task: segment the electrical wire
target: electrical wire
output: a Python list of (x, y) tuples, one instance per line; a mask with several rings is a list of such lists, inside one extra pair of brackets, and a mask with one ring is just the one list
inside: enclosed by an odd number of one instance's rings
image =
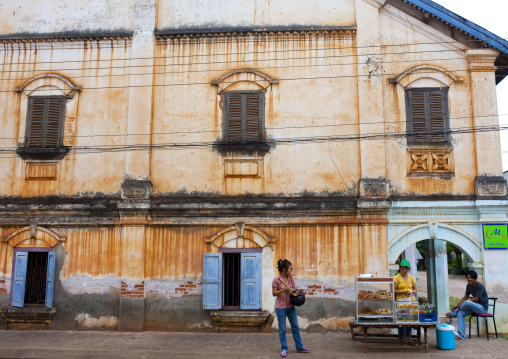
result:
[[(268, 138), (261, 143), (273, 146), (299, 144), (338, 142), (370, 140), (394, 139), (407, 138), (408, 135), (416, 137), (419, 136), (443, 134), (442, 135), (483, 133), (488, 132), (496, 132), (508, 130), (508, 125), (505, 126), (489, 126), (467, 127), (461, 127), (444, 131), (429, 131), (413, 132), (409, 134), (405, 131), (401, 132), (396, 132), (374, 133), (366, 135), (341, 135), (321, 136), (299, 137), (280, 138), (276, 139)], [(70, 149), (70, 153), (79, 154), (110, 153), (132, 151), (161, 150), (184, 149), (195, 149), (212, 148), (218, 145), (217, 141), (209, 142), (173, 142), (153, 144), (117, 145), (91, 146), (75, 146)], [(16, 153), (17, 147), (0, 147), (0, 154)]]
[[(110, 137), (148, 136), (167, 135), (195, 134), (197, 135), (206, 133), (221, 134), (223, 130), (198, 130), (194, 131), (186, 131), (164, 132), (160, 132), (137, 134), (104, 134), (82, 135), (73, 135), (69, 137), (76, 138)], [(296, 126), (269, 127), (265, 127), (266, 130), (279, 130), (290, 129), (295, 130), (317, 128), (339, 127), (348, 126), (384, 125), (389, 125), (408, 122), (405, 120), (393, 121), (381, 121), (365, 123), (365, 122), (332, 124), (318, 125)], [(508, 116), (508, 114), (496, 114), (494, 115), (473, 116), (475, 120), (484, 118), (501, 117)], [(448, 117), (448, 120), (474, 119), (470, 116), (461, 116), (459, 117)], [(0, 140), (16, 140), (16, 138), (10, 137), (0, 137)]]
[[(33, 72), (58, 71), (58, 72), (69, 71), (78, 71), (107, 70), (111, 70), (131, 68), (152, 68), (163, 67), (186, 66), (215, 65), (232, 64), (256, 62), (271, 62), (282, 61), (305, 60), (316, 60), (338, 58), (376, 56), (399, 55), (431, 54), (449, 52), (457, 52), (454, 50), (444, 50), (440, 50), (410, 51), (386, 53), (362, 54), (329, 55), (323, 56), (286, 57), (275, 58), (234, 60), (221, 61), (172, 63), (168, 64), (167, 63), (161, 64), (152, 63), (140, 65), (111, 66), (95, 67), (62, 68), (42, 69), (39, 70), (35, 69), (29, 71), (25, 70), (1, 70), (0, 72), (16, 73)], [(201, 57), (201, 55), (197, 55), (193, 57)], [(467, 59), (465, 57), (461, 59)], [(426, 60), (418, 59), (422, 61)]]
[[(44, 50), (53, 51), (60, 48), (71, 49), (94, 50), (94, 43), (107, 42), (123, 42), (124, 45), (112, 46), (106, 46), (96, 45), (95, 49), (106, 49), (125, 48), (125, 42), (130, 42), (133, 40), (114, 40), (116, 39), (103, 40), (85, 39), (76, 41), (72, 41), (56, 38), (48, 38), (46, 42), (42, 39), (0, 39), (0, 44), (4, 43), (4, 51), (11, 51), (21, 49), (25, 50), (33, 45), (35, 50)], [(253, 44), (274, 43), (278, 40), (268, 40), (264, 41), (260, 39), (249, 40), (244, 37), (235, 37), (235, 41), (230, 37), (222, 37), (220, 36), (208, 37), (209, 36), (192, 39), (189, 38), (182, 41), (182, 39), (161, 38), (168, 35), (154, 35), (160, 39), (155, 40), (157, 46), (168, 46), (167, 42), (179, 42), (179, 46), (200, 44), (204, 42), (222, 45), (227, 44)], [(359, 49), (382, 48), (406, 46), (439, 44), (446, 45), (456, 45), (460, 43), (454, 39), (450, 41), (441, 41), (421, 42), (417, 44), (413, 43), (370, 45), (341, 47), (335, 49)], [(69, 43), (81, 42), (90, 43), (90, 45), (75, 47), (70, 47), (64, 46)], [(468, 39), (468, 43), (486, 43), (486, 40), (476, 39)], [(492, 41), (507, 41), (508, 38), (498, 37), (493, 37), (488, 39)], [(131, 58), (138, 60), (159, 58), (154, 55), (149, 57), (141, 57)], [(355, 29), (334, 29), (330, 30), (320, 30), (323, 31), (338, 31), (357, 30)], [(272, 50), (274, 52), (295, 51), (293, 50)], [(310, 42), (318, 42), (312, 38), (308, 38)], [(293, 37), (292, 41), (297, 42), (301, 41)], [(225, 53), (217, 55), (230, 55), (230, 53)], [(338, 34), (337, 38), (344, 37)], [(204, 55), (207, 56), (214, 56), (214, 54)], [(18, 49), (14, 48), (17, 43)], [(506, 47), (495, 47), (505, 49)], [(174, 57), (180, 57), (181, 55), (173, 56)], [(298, 33), (297, 37), (302, 37)], [(307, 51), (304, 49), (297, 51)], [(309, 30), (312, 31), (321, 31), (319, 30)], [(183, 55), (184, 56), (194, 56), (192, 55)], [(110, 61), (105, 59), (104, 61)]]
[[(98, 90), (115, 89), (138, 88), (174, 87), (206, 85), (210, 86), (210, 82), (195, 82), (185, 83), (180, 83), (151, 84), (142, 85), (105, 86), (87, 87), (82, 87), (81, 90)], [(369, 78), (374, 76), (370, 74), (360, 75), (353, 75), (321, 76), (296, 77), (294, 78), (278, 78), (279, 81), (291, 81), (312, 80), (329, 79), (327, 80), (343, 78)], [(469, 73), (471, 69), (450, 69), (446, 71), (457, 73), (460, 73), (464, 72)], [(391, 77), (400, 75), (400, 73), (384, 73), (377, 76)], [(55, 91), (52, 88), (46, 89), (45, 88), (37, 90), (41, 92), (46, 92)], [(14, 90), (0, 90), (0, 93), (12, 93)], [(223, 81), (222, 84), (231, 84), (237, 81)]]
[[(299, 52), (328, 51), (336, 50), (361, 49), (399, 47), (443, 44), (457, 44), (457, 41), (438, 41), (426, 43), (424, 42), (418, 43), (393, 44), (385, 45), (359, 46), (329, 47), (324, 48), (322, 47), (298, 49), (271, 50), (263, 51), (246, 51), (240, 52), (216, 53), (205, 53), (197, 55), (170, 55), (160, 56), (138, 57), (110, 58), (102, 59), (104, 58), (81, 60), (49, 61), (27, 62), (13, 62), (8, 65), (32, 65), (47, 64), (72, 63), (95, 62), (128, 61), (147, 60), (185, 58), (221, 56), (228, 56), (256, 54), (256, 55), (263, 54), (281, 53), (292, 52), (290, 53)], [(504, 38), (498, 38), (504, 41), (508, 40)], [(458, 51), (449, 49), (443, 51)], [(53, 47), (47, 50), (55, 50)], [(474, 41), (484, 41), (482, 40), (471, 40)], [(40, 49), (38, 48), (33, 50), (36, 51)], [(85, 49), (90, 50), (90, 48), (82, 48)], [(500, 47), (504, 49), (508, 47)], [(0, 54), (2, 51), (0, 47)]]
[[(153, 72), (133, 73), (133, 72), (117, 74), (89, 75), (73, 75), (71, 79), (84, 78), (119, 77), (141, 76), (156, 75), (178, 74), (182, 74), (182, 71), (178, 70), (179, 71), (161, 71)], [(292, 68), (328, 67), (360, 65), (364, 65), (366, 62), (351, 62), (349, 63), (338, 63), (316, 64), (315, 63), (299, 65), (287, 65), (275, 66), (255, 67), (256, 70), (281, 69)], [(450, 61), (465, 60), (465, 57), (456, 57), (454, 58), (438, 58), (426, 59), (425, 63)], [(184, 70), (186, 74), (193, 73), (202, 73), (219, 72), (224, 73), (224, 69), (219, 69), (188, 70)], [(415, 62), (422, 63), (422, 59), (409, 59), (405, 60), (401, 60), (385, 61), (381, 62), (382, 65), (394, 63), (410, 63)], [(27, 81), (32, 79), (33, 77), (29, 78), (0, 78), (0, 81)], [(508, 66), (496, 66), (497, 69), (503, 69), (508, 68)], [(80, 71), (88, 70), (88, 68), (79, 69)], [(48, 72), (51, 73), (52, 69)]]

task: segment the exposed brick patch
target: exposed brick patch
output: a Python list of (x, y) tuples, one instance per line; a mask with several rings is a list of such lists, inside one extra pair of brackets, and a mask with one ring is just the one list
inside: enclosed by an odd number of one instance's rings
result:
[(193, 281), (187, 279), (180, 281), (176, 282), (161, 280), (151, 280), (146, 282), (146, 298), (162, 298), (166, 299), (171, 298), (178, 298), (190, 296), (201, 296), (203, 288), (202, 287), (202, 281)]
[(175, 289), (175, 294), (178, 294), (182, 296), (194, 296), (201, 295), (202, 293), (202, 282), (199, 282), (187, 281), (183, 284), (181, 284), (176, 288)]
[(7, 293), (6, 285), (5, 280), (1, 279), (3, 280), (0, 280), (0, 294), (4, 294)]
[(303, 286), (298, 288), (302, 288), (306, 295), (310, 296), (323, 297), (329, 298), (334, 297), (338, 297), (339, 293), (337, 289), (328, 287), (321, 285), (314, 284), (312, 285), (307, 285), (307, 287)]
[(144, 298), (145, 290), (144, 282), (141, 282), (141, 284), (133, 285), (135, 286), (130, 286), (126, 283), (122, 281), (121, 284), (121, 295), (122, 297), (133, 298)]

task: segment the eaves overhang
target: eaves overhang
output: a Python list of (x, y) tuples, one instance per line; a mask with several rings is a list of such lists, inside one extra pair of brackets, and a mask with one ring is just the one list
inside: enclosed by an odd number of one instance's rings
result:
[[(388, 3), (404, 11), (404, 7), (408, 5), (418, 10), (421, 14), (420, 19), (429, 25), (434, 27), (439, 31), (443, 32), (441, 28), (433, 25), (431, 18), (435, 18), (446, 26), (463, 33), (467, 34), (474, 41), (466, 41), (459, 37), (453, 37), (458, 41), (470, 47), (473, 42), (475, 48), (493, 48), (501, 52), (495, 63), (496, 69), (496, 83), (500, 83), (508, 74), (508, 41), (507, 41), (478, 25), (430, 0), (387, 0)], [(449, 33), (444, 34), (449, 35)]]

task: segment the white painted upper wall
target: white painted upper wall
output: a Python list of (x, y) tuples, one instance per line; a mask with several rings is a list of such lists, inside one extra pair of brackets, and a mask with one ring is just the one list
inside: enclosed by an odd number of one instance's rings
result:
[(157, 29), (205, 28), (252, 27), (319, 26), (351, 26), (355, 24), (355, 0), (224, 0), (158, 0), (158, 14)]
[[(355, 9), (354, 0), (195, 0), (157, 0), (157, 29), (192, 29), (263, 27), (310, 27), (353, 26), (355, 22)], [(40, 34), (70, 32), (87, 33), (114, 32), (119, 30), (130, 31), (134, 30), (134, 20), (135, 8), (150, 6), (150, 1), (146, 0), (18, 0), (0, 0), (0, 35), (19, 34)]]
[(0, 35), (31, 33), (29, 34), (38, 34), (69, 32), (98, 32), (105, 31), (132, 30), (133, 26), (135, 0), (57, 0), (0, 0)]

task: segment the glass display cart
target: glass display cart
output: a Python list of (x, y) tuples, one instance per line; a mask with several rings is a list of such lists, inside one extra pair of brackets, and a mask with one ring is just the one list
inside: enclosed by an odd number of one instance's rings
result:
[(394, 290), (394, 285), (393, 278), (387, 277), (361, 277), (356, 277), (355, 285), (356, 301), (356, 321), (359, 322), (394, 323), (396, 320), (395, 313)]

